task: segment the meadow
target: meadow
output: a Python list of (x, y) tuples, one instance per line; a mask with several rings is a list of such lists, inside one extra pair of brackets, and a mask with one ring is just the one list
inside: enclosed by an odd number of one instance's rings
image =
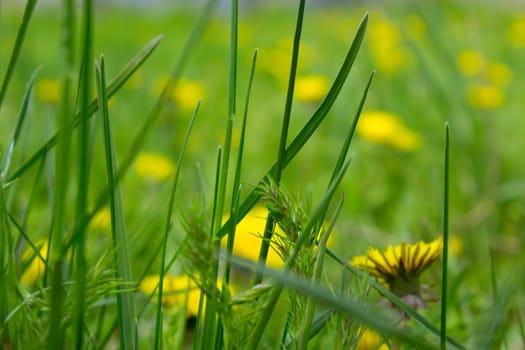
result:
[(525, 7), (518, 3), (438, 1), (319, 6), (304, 1), (250, 5), (231, 2), (155, 7), (122, 7), (65, 0), (59, 7), (28, 0), (26, 4), (2, 4), (0, 15), (0, 259), (0, 349), (172, 349), (362, 349), (523, 349), (525, 345), (524, 306), (525, 270), (525, 162), (519, 161), (525, 148), (525, 87), (520, 78), (525, 72)]

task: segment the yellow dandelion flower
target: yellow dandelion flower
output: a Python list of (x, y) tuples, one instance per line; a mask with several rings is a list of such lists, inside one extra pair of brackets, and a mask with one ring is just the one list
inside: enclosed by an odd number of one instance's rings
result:
[(52, 104), (56, 104), (60, 99), (60, 83), (58, 80), (50, 79), (44, 79), (37, 82), (35, 89), (36, 95), (38, 99), (44, 102)]
[(391, 23), (385, 19), (382, 19), (377, 21), (373, 21), (370, 25), (370, 32), (369, 49), (375, 64), (379, 70), (393, 75), (404, 67), (408, 59), (406, 51), (402, 45), (402, 39), (400, 31)]
[(421, 241), (415, 244), (408, 244), (404, 242), (395, 247), (389, 246), (386, 251), (382, 252), (370, 246), (367, 255), (354, 257), (351, 262), (356, 267), (369, 273), (387, 286), (389, 290), (411, 304), (414, 308), (421, 307), (425, 305), (421, 299), (421, 286), (419, 281), (421, 273), (431, 265), (440, 255), (442, 251), (442, 239), (441, 237), (429, 243), (425, 243)]
[[(177, 276), (166, 274), (163, 281), (163, 293), (162, 304), (169, 308), (183, 308), (186, 304), (186, 311), (187, 317), (195, 317), (198, 315), (198, 311), (200, 298), (200, 290), (192, 279), (185, 275)], [(159, 275), (147, 275), (142, 281), (139, 286), (139, 290), (145, 295), (149, 295), (158, 289), (160, 279)], [(153, 302), (158, 302), (154, 295)], [(155, 295), (159, 295), (157, 291)]]
[(358, 336), (359, 338), (357, 345), (356, 350), (386, 350), (390, 349), (388, 345), (385, 342), (382, 336), (375, 331), (371, 329), (367, 328), (360, 328)]
[(136, 173), (140, 176), (144, 178), (151, 178), (157, 181), (163, 181), (168, 179), (174, 174), (175, 170), (175, 165), (168, 158), (163, 155), (157, 153), (145, 152), (141, 152), (138, 156), (134, 164), (134, 169)]
[(521, 15), (512, 22), (508, 30), (507, 36), (509, 41), (512, 46), (519, 48), (525, 47), (525, 15)]
[(479, 52), (474, 50), (465, 50), (460, 53), (457, 58), (457, 65), (459, 69), (464, 75), (469, 77), (474, 76), (481, 73), (485, 66), (485, 59), (483, 55)]
[[(168, 96), (168, 98), (174, 102), (182, 111), (193, 111), (198, 101), (203, 99), (205, 96), (205, 90), (201, 83), (192, 80), (182, 79), (177, 82)], [(168, 77), (161, 77), (154, 83), (154, 89), (156, 96), (161, 94), (169, 79)]]
[(511, 71), (508, 65), (500, 62), (490, 62), (487, 67), (485, 72), (485, 76), (488, 81), (492, 84), (500, 87), (504, 86), (508, 83), (511, 78)]
[[(21, 277), (21, 282), (26, 285), (32, 285), (44, 274), (46, 266), (40, 257), (33, 251), (32, 247), (27, 248), (22, 255), (22, 261), (26, 262), (32, 259), (28, 267), (26, 268)], [(40, 256), (46, 260), (48, 256), (48, 245), (47, 241), (40, 240), (36, 242), (35, 246), (39, 249)]]
[(480, 109), (495, 109), (501, 106), (504, 102), (504, 98), (503, 91), (498, 87), (494, 85), (488, 84), (474, 84), (469, 87), (467, 91), (468, 100), (471, 105), (475, 108)]
[(308, 75), (306, 76), (301, 76), (297, 77), (295, 84), (295, 97), (298, 101), (309, 102), (319, 102), (325, 97), (330, 85), (328, 80), (324, 76), (318, 75)]
[[(258, 262), (259, 253), (259, 249), (261, 245), (268, 213), (267, 209), (260, 206), (255, 207), (237, 224), (235, 232), (235, 238), (233, 250), (233, 254), (255, 262)], [(283, 267), (283, 261), (279, 255), (274, 249), (270, 249), (268, 253), (266, 264), (270, 267), (275, 268)], [(277, 232), (284, 235), (284, 232), (277, 226)], [(221, 241), (224, 247), (226, 244), (226, 240)], [(222, 222), (226, 222), (227, 218), (226, 216)]]
[(403, 151), (416, 151), (421, 145), (421, 139), (420, 135), (411, 130), (404, 125), (400, 117), (392, 113), (385, 111), (372, 110), (363, 112), (361, 115), (357, 129), (357, 133), (365, 139), (371, 142), (390, 146)]

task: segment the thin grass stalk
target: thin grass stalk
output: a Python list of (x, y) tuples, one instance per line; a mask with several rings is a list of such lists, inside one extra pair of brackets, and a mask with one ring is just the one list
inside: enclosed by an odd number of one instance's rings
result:
[[(285, 167), (284, 163), (290, 120), (298, 61), (305, 5), (305, 0), (300, 0), (294, 37), (288, 86), (280, 138), (276, 162), (272, 174), (273, 179), (278, 187)], [(265, 265), (275, 224), (275, 220), (273, 215), (269, 214), (265, 226), (264, 233), (259, 253), (258, 261)], [(254, 278), (253, 285), (259, 284), (264, 276), (256, 274)]]
[(29, 24), (35, 7), (38, 0), (28, 0), (25, 7), (21, 23), (18, 29), (17, 36), (14, 45), (13, 50), (10, 56), (9, 61), (5, 75), (3, 79), (2, 84), (0, 90), (0, 109), (2, 105), (10, 82), (10, 81), (15, 69), (25, 36)]
[(83, 47), (82, 45), (83, 56), (80, 83), (80, 96), (81, 120), (79, 128), (78, 159), (78, 165), (79, 169), (77, 187), (77, 199), (75, 221), (75, 225), (79, 233), (76, 240), (75, 249), (75, 278), (73, 320), (73, 331), (76, 349), (81, 349), (83, 345), (84, 313), (84, 308), (86, 276), (87, 269), (86, 265), (85, 248), (86, 242), (84, 221), (87, 213), (87, 206), (89, 182), (89, 161), (88, 157), (89, 151), (89, 128), (88, 119), (90, 115), (88, 111), (89, 97), (91, 86), (91, 68), (90, 64), (92, 56), (92, 49), (93, 5), (92, 0), (84, 0), (83, 26), (84, 30)]
[[(133, 282), (133, 275), (131, 269), (129, 247), (125, 225), (123, 202), (119, 185), (116, 181), (116, 175), (117, 161), (113, 143), (113, 139), (109, 117), (108, 98), (106, 89), (104, 56), (102, 56), (100, 62), (100, 67), (96, 64), (97, 91), (99, 102), (99, 109), (103, 122), (106, 165), (110, 201), (111, 225), (115, 255), (115, 261), (117, 277), (124, 283), (129, 283)], [(134, 299), (134, 292), (129, 290), (125, 290), (119, 286), (118, 290), (116, 294), (120, 329), (120, 349), (135, 350), (137, 344), (135, 304)]]
[[(257, 58), (258, 50), (255, 50), (253, 56), (251, 69), (248, 84), (243, 115), (240, 138), (239, 148), (235, 174), (233, 185), (233, 189), (232, 198), (237, 198), (237, 202), (233, 203), (233, 199), (232, 202), (230, 215), (231, 221), (231, 225), (228, 237), (227, 246), (227, 252), (232, 253), (235, 237), (235, 229), (238, 222), (236, 218), (240, 195), (240, 190), (241, 186), (240, 182), (242, 170), (242, 165), (244, 150), (247, 118), (251, 93)], [(229, 283), (231, 264), (226, 260), (224, 271), (224, 281), (226, 287)]]
[[(300, 233), (285, 263), (283, 270), (283, 275), (291, 276), (290, 271), (293, 267), (297, 256), (302, 246), (308, 238), (314, 226), (317, 222), (320, 216), (325, 210), (326, 206), (328, 206), (336, 189), (341, 181), (349, 165), (350, 161), (348, 160), (343, 166), (340, 172), (325, 194), (320, 202), (313, 212), (308, 222)], [(272, 314), (278, 299), (283, 289), (283, 284), (278, 284), (272, 288), (266, 304), (245, 347), (246, 350), (256, 349)], [(264, 269), (264, 264), (258, 263), (257, 265), (259, 269)]]
[[(344, 196), (342, 196), (336, 208), (329, 226), (322, 236), (318, 246), (318, 252), (315, 263), (314, 272), (312, 279), (313, 283), (320, 283), (323, 268), (324, 258), (326, 250), (326, 244), (341, 210), (344, 200)], [(315, 309), (316, 305), (314, 301), (311, 297), (308, 296), (305, 313), (299, 336), (297, 350), (306, 350), (310, 339), (311, 330), (314, 317)]]
[[(363, 18), (336, 77), (325, 98), (304, 126), (286, 149), (283, 161), (283, 167), (287, 166), (299, 152), (317, 129), (327, 115), (334, 103), (354, 63), (365, 34), (369, 15), (368, 11)], [(239, 206), (238, 216), (238, 220), (242, 220), (249, 211), (257, 202), (260, 198), (260, 194), (255, 189), (250, 192)], [(227, 232), (231, 224), (228, 219), (216, 234), (217, 238), (222, 238)], [(265, 183), (267, 176), (271, 176), (275, 170), (276, 164), (274, 163), (259, 183), (254, 188), (258, 188)]]
[(176, 166), (176, 173), (174, 178), (169, 200), (168, 209), (163, 237), (161, 259), (161, 265), (159, 277), (159, 282), (157, 303), (156, 318), (154, 342), (154, 349), (161, 349), (162, 339), (162, 309), (163, 287), (163, 283), (165, 270), (167, 245), (169, 232), (171, 231), (172, 225), (172, 220), (175, 197), (183, 161), (187, 145), (189, 141), (193, 126), (200, 107), (200, 100), (196, 106), (189, 124), (182, 146)]
[(447, 342), (446, 327), (447, 310), (448, 272), (448, 253), (449, 231), (449, 125), (447, 121), (445, 124), (445, 140), (444, 163), (444, 188), (443, 211), (443, 261), (442, 280), (441, 313), (441, 321), (440, 344), (441, 350), (445, 350)]

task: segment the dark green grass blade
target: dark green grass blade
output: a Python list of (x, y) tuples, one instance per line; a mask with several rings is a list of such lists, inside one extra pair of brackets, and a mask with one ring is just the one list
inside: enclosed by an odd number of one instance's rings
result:
[[(117, 75), (110, 83), (107, 87), (108, 98), (114, 95), (133, 74), (146, 60), (152, 53), (157, 46), (161, 39), (159, 35), (146, 45)], [(64, 135), (64, 129), (62, 129), (54, 135), (41, 147), (23, 164), (19, 167), (9, 179), (9, 181), (13, 181), (21, 176), (49, 151), (53, 148)], [(98, 107), (96, 99), (94, 98), (88, 106), (88, 113), (91, 115), (96, 112)], [(74, 119), (73, 124), (75, 127), (79, 125), (80, 121), (80, 114), (77, 114)]]
[(23, 16), (22, 21), (19, 27), (13, 50), (11, 54), (6, 72), (0, 90), (0, 109), (1, 107), (7, 91), (8, 86), (16, 66), (18, 59), (29, 23), (33, 12), (37, 2), (36, 0), (28, 0), (25, 7)]
[[(431, 322), (409, 306), (402, 300), (387, 289), (374, 279), (370, 278), (369, 283), (374, 289), (386, 298), (393, 304), (417, 322), (428, 332), (439, 338), (440, 336), (440, 330), (434, 326)], [(349, 263), (343, 258), (329, 248), (327, 248), (327, 254), (346, 269), (357, 275), (363, 277), (364, 273)], [(467, 349), (455, 340), (447, 336), (447, 345), (449, 349), (458, 349), (465, 350)]]
[[(131, 268), (129, 247), (125, 225), (125, 221), (122, 197), (119, 184), (115, 180), (116, 174), (117, 162), (109, 118), (108, 101), (108, 95), (106, 89), (105, 77), (104, 58), (101, 58), (100, 67), (96, 67), (97, 89), (99, 104), (99, 109), (103, 122), (104, 139), (108, 184), (110, 201), (111, 221), (112, 231), (115, 251), (115, 262), (117, 273), (117, 277), (124, 283), (131, 283), (133, 279)], [(136, 336), (136, 319), (134, 299), (134, 292), (126, 288), (120, 290), (116, 295), (118, 307), (120, 328), (120, 349), (135, 350), (137, 341)]]
[(10, 165), (11, 163), (14, 150), (17, 143), (25, 121), (33, 87), (34, 81), (38, 72), (40, 68), (36, 68), (26, 86), (19, 115), (13, 136), (9, 143), (5, 157), (3, 168), (1, 171), (0, 176), (2, 186), (5, 186), (4, 180), (8, 178)]
[(200, 100), (196, 106), (185, 136), (178, 160), (176, 166), (176, 172), (171, 193), (170, 196), (164, 234), (163, 238), (161, 258), (161, 268), (159, 276), (159, 282), (157, 304), (155, 330), (154, 345), (154, 349), (161, 349), (162, 339), (162, 309), (163, 287), (163, 283), (166, 260), (166, 256), (168, 237), (172, 227), (172, 219), (176, 193), (185, 152), (193, 127), (200, 105)]
[[(365, 34), (368, 17), (368, 12), (363, 18), (338, 74), (327, 95), (321, 104), (309, 120), (296, 137), (295, 137), (287, 148), (283, 160), (283, 167), (286, 167), (306, 143), (325, 118), (335, 101), (352, 67)], [(252, 190), (239, 206), (238, 215), (238, 221), (242, 219), (256, 203), (260, 197), (256, 190)], [(231, 224), (229, 220), (223, 224), (223, 225), (216, 235), (223, 238)], [(264, 178), (274, 173), (275, 163), (267, 172), (265, 177), (259, 182), (255, 188), (263, 184)]]
[(447, 345), (446, 328), (447, 310), (448, 272), (448, 252), (449, 230), (449, 215), (448, 211), (449, 195), (449, 124), (445, 122), (445, 140), (444, 163), (444, 188), (443, 211), (443, 258), (442, 281), (441, 313), (441, 321), (440, 344), (441, 350), (445, 350)]
[[(363, 303), (336, 295), (331, 291), (319, 284), (307, 281), (292, 274), (282, 271), (277, 271), (267, 268), (248, 260), (234, 256), (230, 256), (233, 265), (251, 269), (264, 269), (265, 274), (275, 279), (278, 284), (295, 290), (311, 297), (320, 304), (326, 305), (349, 315), (390, 338), (396, 338), (404, 343), (409, 344), (416, 349), (439, 349), (438, 345), (430, 342), (423, 337), (422, 334), (414, 332), (413, 330), (406, 327), (400, 328), (396, 326), (396, 320), (382, 310), (370, 307), (366, 307)], [(254, 349), (257, 347), (246, 347), (246, 349)]]
[[(312, 323), (308, 337), (308, 339), (312, 339), (316, 335), (323, 330), (324, 327), (328, 324), (332, 317), (332, 316), (337, 309), (333, 307), (331, 307), (319, 313), (315, 318)], [(283, 347), (286, 349), (290, 349), (292, 345), (290, 338)]]
[[(279, 186), (284, 168), (284, 161), (288, 136), (292, 106), (295, 81), (297, 70), (301, 37), (305, 6), (305, 0), (300, 0), (299, 5), (296, 26), (294, 37), (290, 71), (285, 107), (277, 156), (271, 175), (277, 186)], [(272, 215), (268, 215), (265, 226), (264, 233), (259, 252), (258, 261), (263, 264), (266, 262), (275, 223), (275, 219)], [(259, 284), (262, 280), (263, 276), (257, 274), (254, 278), (253, 284)]]
[[(289, 272), (293, 267), (297, 256), (302, 246), (308, 238), (314, 226), (318, 221), (321, 214), (324, 213), (331, 200), (349, 165), (349, 159), (343, 166), (338, 175), (324, 195), (320, 202), (313, 212), (309, 220), (305, 226), (301, 231), (284, 266), (284, 276), (292, 276)], [(273, 287), (271, 290), (264, 308), (259, 318), (256, 323), (245, 348), (247, 350), (256, 348), (261, 339), (283, 289), (283, 285), (280, 284)], [(265, 268), (262, 263), (256, 264), (261, 268)]]

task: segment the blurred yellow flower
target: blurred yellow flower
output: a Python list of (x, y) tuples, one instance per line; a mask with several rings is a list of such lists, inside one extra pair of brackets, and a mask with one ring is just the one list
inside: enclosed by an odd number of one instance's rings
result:
[(381, 19), (376, 21), (371, 21), (369, 29), (369, 47), (375, 64), (379, 70), (391, 74), (396, 73), (404, 67), (407, 61), (407, 54), (402, 44), (402, 39), (400, 31), (392, 23), (385, 19)]
[(414, 40), (420, 41), (424, 39), (426, 35), (427, 31), (427, 29), (426, 24), (422, 18), (416, 15), (413, 14), (408, 16), (407, 20), (408, 30), (408, 35)]
[(463, 243), (462, 239), (458, 236), (453, 234), (449, 236), (448, 246), (449, 248), (449, 254), (452, 256), (459, 256), (463, 251)]
[(487, 66), (485, 73), (486, 79), (493, 85), (501, 87), (506, 85), (509, 81), (511, 77), (511, 71), (508, 65), (500, 62), (490, 62)]
[(457, 64), (460, 71), (466, 76), (474, 76), (480, 73), (484, 69), (485, 65), (485, 59), (483, 55), (479, 52), (474, 50), (464, 50), (458, 55), (457, 60)]
[(510, 26), (507, 34), (510, 44), (515, 47), (520, 48), (525, 47), (525, 15), (521, 15), (512, 22)]
[[(163, 283), (163, 293), (162, 304), (169, 308), (183, 308), (186, 304), (186, 311), (187, 317), (196, 317), (198, 313), (200, 298), (200, 290), (192, 279), (185, 275), (175, 276), (165, 273)], [(139, 290), (144, 294), (148, 296), (155, 291), (155, 295), (152, 300), (153, 302), (157, 302), (158, 286), (160, 279), (160, 275), (147, 275), (142, 281), (139, 286)]]
[[(35, 284), (38, 279), (44, 274), (46, 267), (45, 263), (42, 260), (35, 252), (32, 247), (28, 247), (22, 255), (22, 262), (26, 262), (31, 261), (28, 267), (26, 268), (21, 277), (21, 282), (26, 285), (31, 285)], [(48, 254), (48, 245), (47, 241), (42, 240), (35, 242), (35, 246), (38, 248), (41, 257), (47, 260)]]
[(498, 87), (494, 85), (490, 84), (474, 84), (468, 87), (467, 94), (469, 103), (475, 108), (480, 109), (494, 109), (499, 107), (503, 104), (504, 98), (503, 91)]
[(136, 173), (140, 176), (144, 178), (151, 178), (157, 181), (162, 181), (166, 180), (172, 176), (175, 172), (175, 165), (168, 158), (163, 155), (157, 153), (145, 152), (141, 152), (138, 156), (134, 164), (134, 169)]
[(309, 102), (319, 102), (325, 97), (330, 85), (328, 80), (324, 76), (318, 75), (307, 75), (297, 77), (295, 84), (295, 97), (298, 101)]
[(37, 98), (42, 101), (47, 103), (54, 104), (58, 103), (60, 96), (60, 83), (58, 80), (50, 79), (44, 79), (37, 82), (35, 88)]
[[(255, 206), (236, 226), (233, 254), (255, 262), (258, 262), (259, 253), (259, 249), (261, 245), (268, 213), (267, 209), (261, 206)], [(284, 263), (280, 256), (274, 249), (270, 248), (266, 262), (269, 267), (276, 268), (282, 267)], [(276, 230), (280, 234), (284, 235), (284, 233), (277, 225)], [(226, 244), (226, 238), (221, 241), (224, 247)], [(227, 217), (223, 217), (223, 222), (226, 222)]]
[[(183, 111), (193, 111), (198, 101), (203, 99), (205, 95), (205, 90), (201, 83), (192, 80), (184, 79), (180, 79), (175, 85), (168, 97), (170, 99)], [(155, 82), (154, 89), (156, 94), (160, 95), (162, 92), (169, 79), (166, 77), (161, 77)]]
[(382, 336), (372, 329), (366, 328), (363, 331), (363, 328), (360, 328), (358, 336), (359, 338), (357, 345), (356, 350), (386, 350), (390, 349), (388, 345), (385, 342)]
[(99, 229), (106, 230), (111, 228), (111, 213), (109, 208), (108, 207), (104, 207), (97, 212), (91, 220), (89, 225), (90, 229), (94, 230)]
[(357, 129), (357, 133), (370, 142), (387, 145), (403, 151), (415, 151), (421, 146), (421, 139), (420, 135), (411, 130), (404, 125), (400, 117), (392, 113), (386, 111), (372, 110), (363, 112), (360, 118)]
[(361, 256), (357, 256), (352, 259), (351, 264), (360, 269), (369, 273), (387, 286), (390, 291), (402, 298), (414, 308), (425, 306), (421, 297), (420, 274), (427, 268), (438, 258), (442, 251), (442, 239), (441, 237), (429, 243), (425, 243), (421, 241), (415, 244), (408, 244), (404, 242), (395, 247), (389, 245), (386, 251), (382, 252), (375, 248), (370, 247), (366, 255)]

